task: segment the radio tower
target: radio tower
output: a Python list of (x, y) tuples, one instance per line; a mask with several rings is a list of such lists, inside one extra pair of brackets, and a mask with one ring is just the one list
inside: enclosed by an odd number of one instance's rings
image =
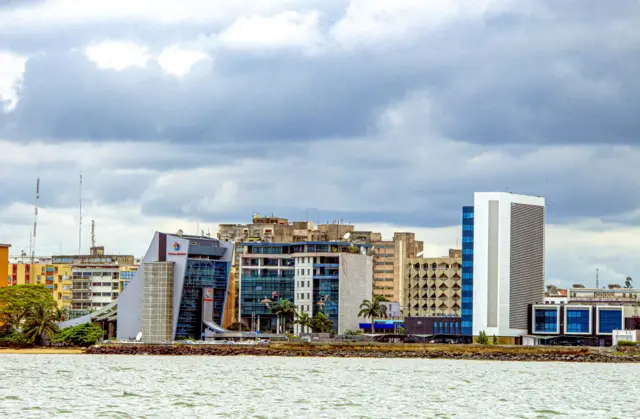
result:
[(82, 174), (80, 174), (79, 181), (79, 235), (78, 252), (79, 256), (81, 254), (82, 238)]
[(38, 210), (39, 190), (39, 178), (37, 178), (36, 185), (36, 194), (34, 204), (34, 220), (32, 236), (31, 255), (31, 264), (34, 264), (35, 254), (36, 243), (37, 223)]

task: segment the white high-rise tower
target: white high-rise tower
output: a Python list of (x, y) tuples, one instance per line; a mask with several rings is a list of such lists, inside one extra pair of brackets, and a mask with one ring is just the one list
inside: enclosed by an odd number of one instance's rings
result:
[(508, 193), (475, 193), (474, 199), (475, 225), (474, 229), (473, 280), (473, 335), (477, 336), (483, 330), (488, 336), (509, 337), (521, 336), (527, 333), (527, 305), (543, 301), (545, 270), (545, 198)]

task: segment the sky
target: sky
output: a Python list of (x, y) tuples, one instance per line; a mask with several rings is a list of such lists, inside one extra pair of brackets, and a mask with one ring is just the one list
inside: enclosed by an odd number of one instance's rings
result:
[(154, 231), (216, 232), (218, 223), (246, 223), (254, 211), (300, 220), (351, 222), (359, 229), (381, 231), (386, 238), (396, 231), (414, 231), (425, 243), (425, 256), (440, 256), (460, 242), (461, 206), (473, 204), (473, 192), (502, 191), (545, 196), (547, 205), (546, 282), (562, 286), (580, 283), (593, 286), (598, 268), (601, 284), (622, 283), (627, 275), (640, 279), (640, 2), (636, 0), (428, 0), (243, 0), (225, 1), (203, 0), (0, 0), (0, 241), (12, 244), (12, 254), (28, 251), (34, 216), (35, 182), (41, 178), (36, 254), (78, 252), (79, 176), (83, 176), (82, 252), (89, 251), (91, 219), (96, 222), (96, 242), (113, 253), (143, 255)]

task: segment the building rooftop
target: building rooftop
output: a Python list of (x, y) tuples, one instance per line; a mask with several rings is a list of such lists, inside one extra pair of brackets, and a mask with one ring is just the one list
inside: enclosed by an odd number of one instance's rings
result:
[(0, 243), (0, 248), (8, 248), (12, 246), (9, 244), (4, 244)]

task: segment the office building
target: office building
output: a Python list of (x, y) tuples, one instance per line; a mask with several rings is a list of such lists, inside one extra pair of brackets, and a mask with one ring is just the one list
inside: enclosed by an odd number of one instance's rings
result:
[[(270, 307), (279, 299), (285, 299), (292, 302), (298, 313), (307, 313), (311, 318), (321, 311), (327, 314), (332, 323), (335, 332), (343, 333), (347, 330), (358, 330), (358, 317), (359, 307), (363, 300), (372, 298), (372, 258), (370, 254), (370, 245), (345, 242), (296, 242), (294, 243), (246, 243), (241, 255), (240, 300), (240, 320), (254, 329), (265, 331), (277, 331), (279, 320)], [(295, 329), (296, 333), (309, 332), (296, 325)], [(286, 323), (280, 330), (287, 328)]]
[(528, 319), (528, 335), (524, 335), (523, 344), (528, 345), (539, 345), (543, 344), (562, 345), (610, 346), (612, 342), (614, 331), (638, 329), (636, 307), (628, 305), (596, 304), (533, 304), (529, 306)]
[(233, 244), (206, 237), (184, 235), (181, 231), (175, 234), (156, 233), (146, 253), (133, 277), (115, 300), (95, 312), (60, 324), (62, 328), (71, 326), (91, 320), (117, 320), (117, 339), (128, 339), (136, 337), (138, 333), (142, 333), (142, 340), (152, 342), (192, 338), (199, 339), (210, 333), (224, 331), (219, 325), (224, 315), (227, 301), (229, 276), (233, 254)]
[(504, 193), (476, 193), (474, 197), (474, 206), (473, 293), (473, 317), (472, 332), (475, 337), (482, 331), (489, 335), (515, 339), (527, 333), (528, 327), (528, 305), (543, 300), (545, 271), (545, 198)]
[(451, 249), (448, 257), (432, 258), (413, 258), (407, 260), (406, 271), (405, 288), (403, 305), (406, 309), (406, 316), (461, 316), (461, 285), (462, 261), (456, 249)]
[(473, 336), (473, 331), (473, 263), (474, 257), (473, 253), (474, 249), (474, 206), (464, 206), (462, 213), (462, 276), (461, 325), (462, 334), (466, 336)]

